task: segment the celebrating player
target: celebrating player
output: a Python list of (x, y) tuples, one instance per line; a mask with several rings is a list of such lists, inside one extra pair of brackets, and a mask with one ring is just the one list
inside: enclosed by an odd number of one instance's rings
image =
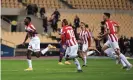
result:
[[(123, 65), (124, 66), (123, 62), (124, 63), (125, 63), (128, 71), (129, 70), (132, 68), (132, 64), (130, 64), (128, 60), (126, 58), (120, 51), (120, 49), (118, 43), (118, 39), (116, 35), (117, 32), (118, 34), (119, 30), (119, 25), (115, 22), (111, 20), (110, 19), (110, 13), (104, 13), (103, 18), (105, 22), (106, 26), (105, 29), (105, 33), (99, 36), (99, 37), (103, 38), (102, 37), (108, 36), (108, 40), (107, 41), (104, 45), (102, 49), (105, 51), (107, 49), (111, 46), (114, 50), (115, 52), (118, 56), (118, 57), (122, 62), (121, 62)], [(114, 29), (117, 28), (117, 31)]]
[(75, 58), (79, 55), (77, 54), (78, 48), (78, 46), (77, 41), (74, 34), (73, 28), (70, 26), (68, 26), (68, 21), (65, 19), (63, 19), (62, 23), (63, 29), (62, 27), (61, 41), (61, 42), (63, 46), (63, 49), (65, 44), (67, 45), (65, 56), (65, 58), (68, 60), (73, 59), (75, 64), (76, 64), (77, 68), (78, 73), (79, 72), (82, 72), (82, 70), (79, 62), (77, 58)]
[(31, 22), (31, 18), (30, 17), (26, 17), (24, 21), (25, 25), (25, 30), (27, 33), (25, 39), (23, 43), (24, 46), (25, 44), (25, 43), (29, 37), (30, 39), (30, 41), (28, 47), (27, 55), (27, 59), (29, 67), (26, 69), (24, 70), (27, 71), (33, 70), (32, 65), (31, 55), (33, 51), (36, 55), (36, 57), (40, 57), (42, 55), (40, 54), (45, 54), (49, 49), (50, 48), (56, 48), (51, 45), (47, 45), (49, 46), (41, 51), (40, 50), (40, 40), (38, 36), (37, 35), (36, 29), (35, 28)]

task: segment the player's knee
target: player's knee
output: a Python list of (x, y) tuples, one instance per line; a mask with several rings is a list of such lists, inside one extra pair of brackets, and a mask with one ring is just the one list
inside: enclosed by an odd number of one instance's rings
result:
[(41, 56), (40, 53), (36, 53), (36, 57), (39, 58)]
[(31, 56), (29, 55), (27, 55), (27, 59), (31, 59)]
[(116, 49), (115, 52), (117, 55), (120, 55), (121, 53), (119, 49)]
[(104, 51), (109, 48), (108, 47), (108, 46), (104, 45), (102, 48), (103, 52)]

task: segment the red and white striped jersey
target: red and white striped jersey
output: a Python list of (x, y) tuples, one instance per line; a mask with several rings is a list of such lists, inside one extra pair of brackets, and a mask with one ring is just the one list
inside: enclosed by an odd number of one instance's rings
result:
[(115, 25), (116, 26), (118, 27), (119, 26), (116, 22), (109, 20), (108, 19), (105, 23), (106, 25), (106, 29), (104, 30), (108, 30), (107, 29), (111, 32), (108, 34), (108, 39), (112, 41), (113, 42), (118, 41), (118, 39), (116, 35)]
[(79, 33), (79, 37), (83, 44), (88, 44), (88, 39), (91, 38), (90, 33), (88, 30), (81, 30), (80, 35)]
[(71, 46), (77, 45), (77, 40), (76, 40), (74, 32), (72, 27), (70, 26), (64, 26), (62, 29), (61, 39), (62, 45), (66, 44), (68, 47)]
[(33, 24), (30, 23), (28, 26), (25, 26), (25, 31), (29, 34), (31, 38), (37, 36), (37, 34), (32, 34), (30, 33), (36, 31), (36, 30)]

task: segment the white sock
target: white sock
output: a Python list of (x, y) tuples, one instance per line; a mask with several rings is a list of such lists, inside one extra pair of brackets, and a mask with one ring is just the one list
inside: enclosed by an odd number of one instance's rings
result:
[(130, 66), (131, 65), (124, 55), (121, 53), (120, 56), (120, 58), (124, 61), (127, 66)]
[(88, 56), (94, 53), (94, 51), (88, 51), (87, 53), (87, 57)]
[(87, 60), (85, 55), (84, 60), (84, 65), (88, 64), (87, 63)]
[(30, 68), (32, 68), (32, 60), (28, 59), (27, 60), (29, 67)]
[(48, 46), (47, 48), (44, 49), (40, 52), (44, 55), (49, 49)]
[(126, 66), (125, 62), (121, 59), (120, 60), (124, 68)]
[(76, 65), (78, 70), (81, 70), (81, 67), (79, 62), (78, 59), (76, 59), (75, 57), (74, 62)]

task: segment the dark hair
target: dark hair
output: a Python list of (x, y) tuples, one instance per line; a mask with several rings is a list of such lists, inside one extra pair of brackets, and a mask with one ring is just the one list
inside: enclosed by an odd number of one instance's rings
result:
[(85, 27), (88, 28), (88, 24), (86, 24)]
[(26, 17), (26, 19), (28, 19), (31, 23), (31, 18), (30, 17)]
[(109, 13), (104, 13), (104, 15), (108, 17), (109, 19), (111, 14)]
[(83, 24), (84, 26), (87, 25), (83, 22), (80, 23)]
[(64, 22), (65, 25), (68, 25), (68, 21), (65, 19), (63, 19), (62, 22)]
[(101, 25), (104, 25), (105, 23), (105, 21), (101, 21)]

